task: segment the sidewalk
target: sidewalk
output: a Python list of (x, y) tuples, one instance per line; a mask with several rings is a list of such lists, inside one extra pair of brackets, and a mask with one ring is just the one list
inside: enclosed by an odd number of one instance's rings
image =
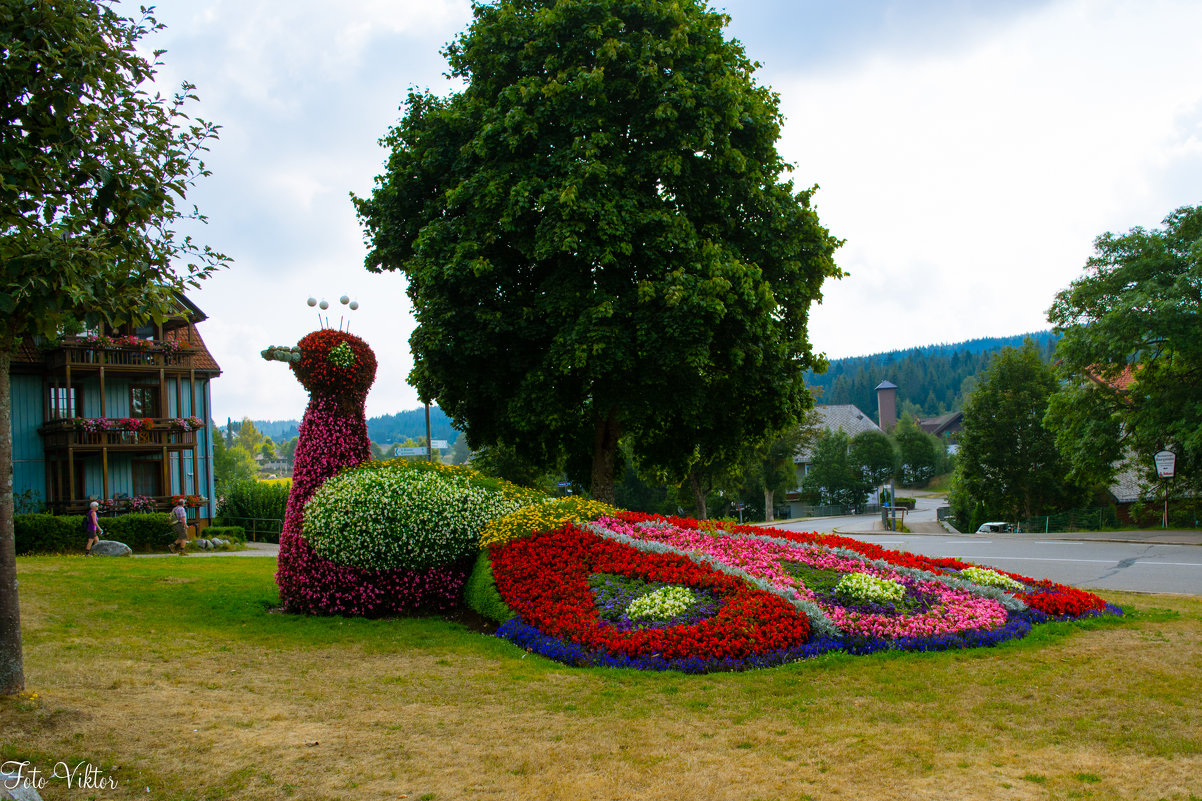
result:
[[(188, 557), (198, 556), (203, 557), (278, 557), (279, 545), (274, 543), (246, 542), (246, 550), (230, 551), (208, 551), (190, 548), (187, 552)], [(152, 558), (169, 557), (174, 558), (176, 554), (166, 553), (156, 553), (152, 554), (133, 554), (140, 558)]]

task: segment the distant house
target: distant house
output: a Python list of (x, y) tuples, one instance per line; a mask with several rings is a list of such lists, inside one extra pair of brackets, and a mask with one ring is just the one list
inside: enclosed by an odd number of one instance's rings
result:
[(205, 525), (214, 515), (213, 459), (208, 422), (211, 414), (210, 381), (221, 373), (195, 326), (206, 316), (182, 294), (176, 296), (176, 312), (161, 325), (125, 326), (115, 330), (100, 329), (53, 344), (23, 341), (11, 366), (15, 496), (43, 503), (55, 514), (82, 514), (92, 500), (101, 502), (103, 512), (170, 510), (174, 498), (186, 496), (190, 519)]
[(934, 435), (942, 439), (949, 439), (954, 440), (963, 428), (963, 413), (958, 411), (934, 417), (916, 419), (916, 423), (921, 430)]
[[(818, 419), (817, 425), (820, 429), (828, 431), (840, 430), (853, 437), (865, 431), (874, 431), (881, 432), (881, 428), (867, 415), (853, 404), (844, 405), (816, 405), (813, 410)], [(797, 474), (797, 488), (786, 496), (790, 506), (790, 516), (799, 516), (801, 505), (797, 497), (800, 487), (812, 464), (812, 448), (804, 447), (793, 456)], [(869, 498), (869, 504), (877, 502), (875, 494)]]

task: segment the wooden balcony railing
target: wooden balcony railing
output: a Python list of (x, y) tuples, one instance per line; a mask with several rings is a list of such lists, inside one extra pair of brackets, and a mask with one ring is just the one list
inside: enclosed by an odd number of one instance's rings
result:
[(123, 370), (192, 369), (194, 351), (181, 349), (164, 349), (160, 346), (150, 346), (146, 348), (124, 347), (103, 347), (68, 343), (50, 352), (47, 357), (49, 368), (60, 368), (68, 366), (75, 368), (105, 367)]
[(167, 447), (178, 448), (192, 447), (197, 443), (196, 430), (200, 427), (176, 418), (66, 418), (47, 421), (40, 430), (45, 449), (74, 447), (79, 448), (111, 448), (138, 449)]
[[(127, 498), (120, 497), (106, 501), (99, 498), (48, 501), (46, 505), (54, 515), (81, 515), (87, 512), (93, 499), (103, 504), (99, 514), (101, 519), (124, 514), (142, 512), (168, 512), (175, 506), (175, 502), (179, 495), (167, 495), (165, 496), (140, 496), (137, 508), (130, 508)], [(195, 522), (199, 519), (208, 520), (207, 499), (201, 498), (199, 502), (191, 501), (186, 506), (189, 522)], [(146, 501), (152, 502), (152, 506), (147, 508)]]

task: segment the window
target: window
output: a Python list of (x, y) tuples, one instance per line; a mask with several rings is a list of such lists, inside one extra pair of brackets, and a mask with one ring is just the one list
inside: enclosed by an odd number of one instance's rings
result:
[(82, 405), (80, 401), (82, 393), (80, 386), (75, 385), (67, 387), (56, 386), (50, 387), (49, 392), (50, 419), (60, 419), (78, 417), (82, 416)]
[(132, 494), (136, 496), (158, 496), (162, 494), (162, 460), (133, 460), (132, 465)]
[(158, 385), (135, 385), (130, 386), (130, 417), (156, 418), (161, 416), (159, 403), (160, 389)]

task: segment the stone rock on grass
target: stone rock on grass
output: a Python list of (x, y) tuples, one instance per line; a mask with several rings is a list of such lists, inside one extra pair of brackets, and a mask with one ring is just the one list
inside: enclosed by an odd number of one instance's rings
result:
[(98, 540), (92, 547), (91, 553), (98, 556), (132, 556), (132, 549), (125, 544), (118, 541), (102, 540)]
[(31, 787), (24, 787), (20, 777), (16, 774), (4, 772), (0, 772), (0, 801), (42, 801), (41, 797), (36, 790)]

